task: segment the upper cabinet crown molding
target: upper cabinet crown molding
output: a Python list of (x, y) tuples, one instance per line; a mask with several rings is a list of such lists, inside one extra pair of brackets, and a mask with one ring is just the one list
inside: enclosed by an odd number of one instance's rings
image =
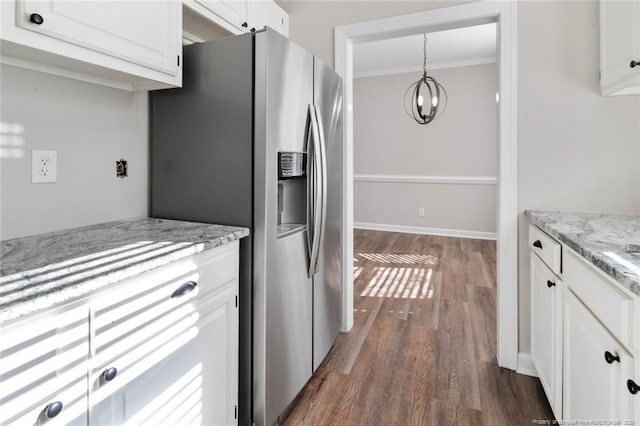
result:
[(600, 0), (600, 82), (603, 95), (617, 95), (640, 94), (640, 1), (620, 1)]
[(40, 1), (17, 0), (1, 2), (2, 13), (0, 34), (1, 62), (9, 64), (128, 90), (145, 90), (181, 86), (182, 74), (180, 59), (182, 52), (182, 25), (181, 4), (171, 0), (147, 2), (74, 2), (55, 0)]

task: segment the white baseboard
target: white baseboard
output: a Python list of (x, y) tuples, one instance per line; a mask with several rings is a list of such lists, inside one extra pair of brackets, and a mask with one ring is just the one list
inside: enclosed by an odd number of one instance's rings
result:
[(450, 229), (438, 228), (420, 227), (385, 224), (358, 222), (354, 222), (354, 228), (360, 229), (407, 233), (431, 235), (476, 239), (491, 240), (496, 240), (496, 233), (473, 231)]
[(518, 367), (517, 372), (521, 374), (527, 375), (529, 376), (538, 377), (538, 375), (532, 359), (530, 353), (518, 352)]

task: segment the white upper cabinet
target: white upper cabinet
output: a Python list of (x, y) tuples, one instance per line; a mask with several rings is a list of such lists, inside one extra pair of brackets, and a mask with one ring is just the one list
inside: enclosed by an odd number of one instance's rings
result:
[[(184, 5), (187, 9), (184, 24), (185, 41), (194, 42), (210, 40), (210, 31), (203, 27), (202, 22), (197, 22), (188, 15), (195, 14), (208, 22), (209, 26), (221, 28), (231, 34), (238, 34), (260, 30), (267, 26), (288, 37), (288, 29), (289, 25), (288, 14), (272, 0), (184, 0)], [(214, 31), (214, 36), (218, 37)]]
[(288, 14), (279, 6), (274, 1), (268, 0), (257, 0), (250, 2), (249, 12), (250, 10), (249, 21), (251, 27), (259, 30), (267, 26), (279, 32), (288, 38), (289, 29)]
[(601, 87), (603, 95), (613, 95), (640, 94), (640, 1), (622, 1), (600, 0), (600, 51)]
[(181, 69), (180, 65), (182, 30), (181, 4), (174, 1), (129, 1), (117, 2), (53, 0), (39, 1), (17, 0), (2, 2), (2, 62), (131, 90), (181, 86)]
[(248, 0), (185, 0), (184, 3), (186, 6), (203, 15), (234, 34), (238, 34), (249, 30), (248, 17)]

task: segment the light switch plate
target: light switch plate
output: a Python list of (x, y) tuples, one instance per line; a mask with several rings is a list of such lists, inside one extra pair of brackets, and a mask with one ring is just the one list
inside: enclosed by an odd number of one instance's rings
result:
[(55, 183), (57, 179), (57, 151), (42, 151), (32, 150), (32, 183)]

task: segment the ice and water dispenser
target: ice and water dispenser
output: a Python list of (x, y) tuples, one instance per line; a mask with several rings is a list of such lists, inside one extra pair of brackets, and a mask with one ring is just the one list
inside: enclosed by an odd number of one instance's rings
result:
[(306, 226), (307, 184), (306, 161), (308, 156), (304, 153), (298, 152), (278, 152), (278, 159), (278, 227), (277, 232), (279, 238), (304, 230)]

